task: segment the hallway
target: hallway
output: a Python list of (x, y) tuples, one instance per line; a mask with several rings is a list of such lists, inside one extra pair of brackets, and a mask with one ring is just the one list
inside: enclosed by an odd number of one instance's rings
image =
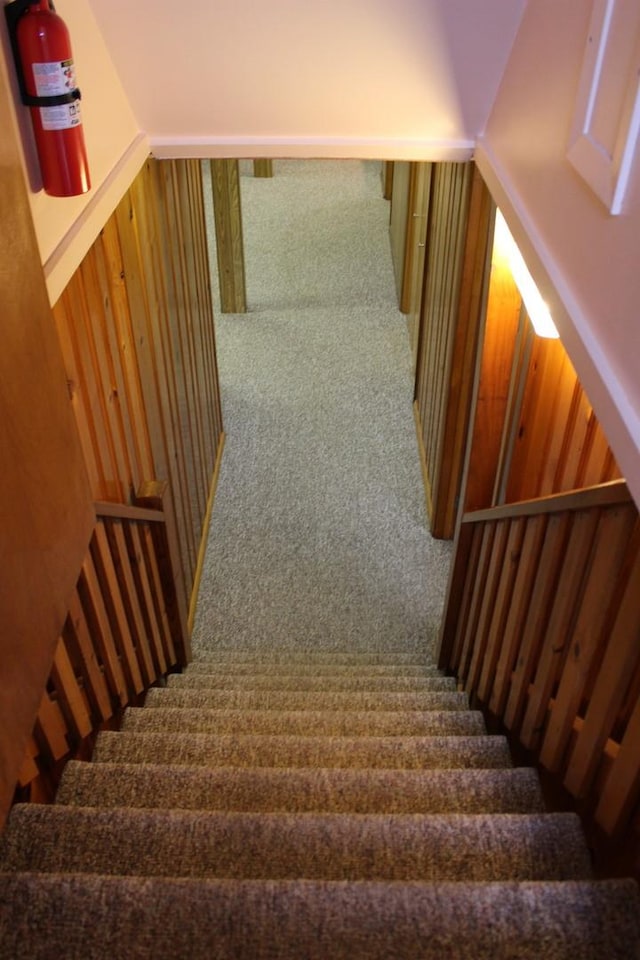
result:
[[(194, 635), (195, 654), (238, 644), (385, 650), (424, 654), (437, 635), (451, 545), (432, 540), (428, 533), (411, 405), (413, 384), (405, 318), (397, 309), (388, 237), (389, 206), (382, 198), (379, 163), (354, 161), (276, 161), (274, 179), (253, 179), (250, 164), (240, 164), (249, 311), (245, 316), (215, 313), (224, 420), (227, 440), (213, 514)], [(215, 253), (210, 263), (215, 284)]]

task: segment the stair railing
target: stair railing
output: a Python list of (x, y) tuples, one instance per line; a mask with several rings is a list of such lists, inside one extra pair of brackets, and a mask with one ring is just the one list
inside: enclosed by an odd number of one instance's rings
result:
[(611, 834), (621, 831), (634, 815), (640, 796), (640, 526), (637, 509), (623, 480), (464, 514), (459, 526), (440, 641), (440, 667), (456, 675), (473, 702), (498, 718), (541, 764), (560, 778), (565, 788), (576, 798), (588, 798), (597, 823)]
[(121, 710), (176, 666), (186, 665), (191, 655), (186, 613), (175, 584), (180, 558), (170, 519), (168, 483), (154, 481), (144, 484), (131, 504), (96, 502), (96, 523), (68, 610), (19, 780), (20, 788), (38, 782), (41, 793), (54, 788), (60, 765), (100, 728), (114, 722)]

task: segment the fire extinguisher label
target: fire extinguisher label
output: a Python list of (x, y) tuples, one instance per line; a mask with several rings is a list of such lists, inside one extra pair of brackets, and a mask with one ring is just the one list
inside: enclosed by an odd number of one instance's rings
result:
[(73, 60), (69, 60), (40, 63), (33, 63), (32, 67), (36, 90), (36, 95), (41, 97), (50, 96), (57, 96), (70, 93), (77, 87)]
[[(44, 97), (68, 94), (77, 87), (73, 60), (68, 59), (63, 61), (35, 63), (32, 66), (37, 96)], [(71, 103), (60, 105), (40, 108), (40, 114), (43, 130), (63, 130), (78, 126), (81, 122), (81, 115), (80, 102), (77, 100)]]
[(62, 130), (72, 128), (81, 124), (81, 112), (79, 100), (72, 103), (50, 107), (44, 107), (40, 108), (40, 113), (43, 130)]

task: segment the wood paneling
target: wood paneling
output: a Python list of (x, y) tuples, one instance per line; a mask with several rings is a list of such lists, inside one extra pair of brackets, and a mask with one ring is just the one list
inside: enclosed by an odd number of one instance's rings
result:
[(621, 477), (617, 464), (582, 386), (561, 342), (557, 340), (536, 338), (533, 343), (530, 361), (524, 372), (523, 392), (518, 418), (518, 428), (508, 466), (506, 502), (537, 497), (609, 481)]
[(580, 799), (587, 797), (599, 824), (611, 834), (628, 826), (640, 799), (640, 751), (638, 747), (638, 718), (640, 710), (640, 518), (622, 480), (579, 491), (466, 514), (462, 522), (443, 630), (440, 666), (454, 672), (475, 702), (500, 718), (526, 748), (535, 752), (541, 764), (558, 776), (571, 794)]
[(165, 509), (181, 560), (174, 574), (182, 611), (188, 609), (195, 585), (198, 557), (205, 528), (223, 439), (200, 169), (197, 161), (149, 161), (103, 230), (53, 310), (94, 500), (129, 504), (143, 483), (156, 479), (170, 482)]
[[(0, 175), (0, 301), (3, 305), (0, 332), (0, 448), (3, 460), (0, 476), (0, 627), (0, 825), (6, 815), (26, 752), (59, 633), (91, 533), (93, 518), (87, 478), (39, 257), (4, 75), (0, 75)], [(50, 711), (52, 742), (59, 742), (55, 710)]]
[(381, 176), (382, 182), (383, 198), (389, 201), (392, 199), (392, 195), (394, 174), (394, 161), (384, 161), (382, 164)]
[(413, 196), (416, 164), (404, 161), (396, 161), (393, 165), (393, 173), (390, 220), (390, 237), (391, 251), (399, 309), (405, 313), (409, 312), (410, 286), (409, 277), (410, 269), (407, 256), (407, 246), (411, 225), (411, 215), (414, 201)]
[(473, 164), (439, 164), (434, 166), (427, 238), (426, 272), (417, 355), (415, 406), (432, 535), (448, 539), (453, 535), (470, 413), (473, 379), (482, 313), (489, 234), (493, 208), (491, 198)]
[(412, 195), (411, 222), (407, 237), (407, 247), (406, 251), (408, 276), (407, 323), (412, 354), (414, 370), (416, 366), (424, 287), (428, 220), (432, 173), (432, 163), (416, 163), (414, 167), (414, 178)]
[(253, 162), (253, 169), (254, 177), (259, 178), (273, 178), (273, 161), (270, 159), (255, 159)]
[(464, 510), (475, 510), (495, 503), (495, 491), (499, 485), (505, 444), (509, 442), (510, 427), (509, 410), (510, 399), (517, 403), (514, 377), (519, 373), (518, 361), (526, 347), (524, 322), (521, 316), (521, 298), (507, 264), (493, 253), (491, 264), (483, 328), (482, 345), (468, 468), (464, 496)]
[(211, 160), (211, 175), (216, 239), (216, 243), (221, 309), (225, 313), (244, 313), (247, 309), (243, 234), (242, 223), (239, 162), (234, 159)]

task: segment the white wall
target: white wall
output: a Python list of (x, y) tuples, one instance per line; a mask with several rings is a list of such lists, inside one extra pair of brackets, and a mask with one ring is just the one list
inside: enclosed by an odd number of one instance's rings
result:
[(56, 9), (69, 28), (79, 84), (82, 92), (83, 123), (93, 188), (86, 196), (75, 198), (51, 198), (44, 193), (38, 180), (37, 164), (28, 110), (19, 103), (12, 62), (8, 48), (4, 16), (0, 26), (3, 43), (0, 52), (0, 70), (7, 70), (14, 96), (16, 122), (19, 128), (34, 223), (51, 303), (55, 301), (110, 214), (149, 153), (149, 145), (132, 111), (87, 0), (56, 0)]
[(181, 5), (171, 0), (90, 0), (141, 127), (149, 133), (155, 156), (357, 156), (436, 159), (468, 157), (485, 122), (526, 0), (355, 0), (197, 0)]
[(566, 156), (590, 19), (592, 0), (529, 0), (485, 135), (477, 151), (478, 162), (551, 307), (569, 353), (636, 498), (640, 503), (640, 160), (635, 153), (630, 184), (622, 214), (614, 218), (569, 163)]

